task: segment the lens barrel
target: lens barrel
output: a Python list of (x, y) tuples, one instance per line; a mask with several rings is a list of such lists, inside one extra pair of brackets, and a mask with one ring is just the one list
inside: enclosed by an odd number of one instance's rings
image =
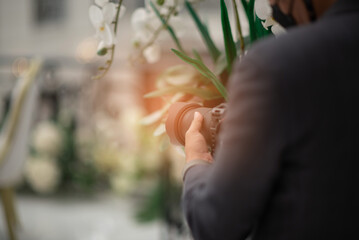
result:
[(169, 109), (168, 116), (166, 123), (166, 130), (172, 144), (177, 145), (185, 145), (185, 135), (191, 124), (194, 117), (194, 113), (197, 112), (201, 113), (204, 118), (201, 129), (200, 131), (206, 140), (207, 143), (210, 147), (212, 144), (212, 140), (211, 135), (209, 130), (211, 125), (212, 117), (211, 112), (213, 108), (208, 108), (200, 106), (201, 105), (194, 103), (178, 102), (171, 105)]

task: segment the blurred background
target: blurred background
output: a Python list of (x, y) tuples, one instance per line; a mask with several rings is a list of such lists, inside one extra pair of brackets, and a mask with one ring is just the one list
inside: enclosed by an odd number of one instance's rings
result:
[[(0, 0), (0, 131), (4, 132), (11, 105), (13, 93), (18, 81), (30, 67), (34, 59), (42, 59), (42, 65), (34, 80), (38, 89), (35, 100), (31, 102), (32, 112), (20, 116), (19, 123), (31, 119), (20, 138), (25, 138), (28, 153), (21, 169), (21, 176), (12, 187), (16, 189), (15, 202), (20, 227), (17, 231), (19, 239), (48, 240), (67, 239), (71, 240), (152, 239), (191, 239), (180, 212), (181, 173), (184, 162), (183, 150), (170, 146), (165, 136), (157, 137), (153, 135), (155, 128), (139, 124), (143, 118), (161, 107), (163, 102), (156, 99), (144, 99), (142, 95), (154, 89), (155, 80), (164, 69), (181, 61), (168, 50), (173, 47), (171, 39), (165, 36), (161, 39), (162, 55), (160, 61), (154, 64), (131, 64), (128, 60), (133, 48), (133, 31), (131, 27), (131, 14), (137, 8), (145, 6), (143, 0), (123, 1), (127, 9), (123, 18), (119, 21), (115, 59), (112, 67), (104, 79), (96, 80), (91, 79), (105, 59), (96, 55), (98, 42), (93, 36), (95, 32), (90, 22), (88, 12), (93, 0)], [(198, 11), (208, 24), (213, 38), (219, 47), (223, 46), (220, 21), (219, 1), (208, 0), (198, 5)], [(190, 18), (184, 13), (181, 23), (182, 30), (181, 39), (185, 46), (195, 47), (206, 58), (205, 48)], [(4, 207), (0, 211), (0, 239), (9, 239)], [(6, 174), (11, 176), (12, 170), (1, 170), (4, 163), (0, 163), (0, 188), (6, 188)]]

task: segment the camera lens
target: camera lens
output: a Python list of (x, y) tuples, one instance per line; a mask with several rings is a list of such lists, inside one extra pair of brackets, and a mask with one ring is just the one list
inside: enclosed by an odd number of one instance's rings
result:
[(202, 123), (202, 127), (200, 131), (205, 138), (208, 145), (211, 146), (212, 141), (209, 129), (210, 129), (211, 119), (211, 112), (212, 108), (208, 108), (202, 107), (199, 104), (182, 102), (178, 102), (173, 104), (170, 108), (168, 113), (168, 117), (166, 123), (166, 130), (172, 144), (177, 145), (185, 145), (185, 135), (191, 124), (194, 117), (194, 113), (197, 112), (201, 113), (203, 115), (204, 119)]

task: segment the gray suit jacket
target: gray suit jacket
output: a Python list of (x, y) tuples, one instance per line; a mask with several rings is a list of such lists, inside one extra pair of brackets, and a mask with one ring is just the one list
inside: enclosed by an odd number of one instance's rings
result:
[(215, 156), (215, 163), (210, 166), (198, 165), (189, 169), (185, 176), (182, 202), (186, 218), (195, 239), (218, 240), (245, 239), (250, 233), (255, 240), (359, 239), (359, 176), (359, 118), (357, 113), (359, 109), (359, 0), (339, 0), (323, 17), (313, 24), (292, 29), (287, 34), (280, 37), (267, 39), (255, 45), (241, 63), (236, 66), (229, 84), (230, 97), (227, 113), (220, 135), (221, 144)]

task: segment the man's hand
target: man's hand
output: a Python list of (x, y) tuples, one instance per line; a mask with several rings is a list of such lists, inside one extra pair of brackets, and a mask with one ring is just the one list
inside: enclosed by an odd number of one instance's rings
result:
[(192, 122), (185, 136), (185, 144), (186, 162), (188, 162), (192, 160), (199, 159), (205, 160), (209, 162), (213, 162), (213, 159), (210, 153), (209, 153), (207, 145), (204, 137), (200, 132), (203, 120), (203, 117), (199, 112), (195, 112), (193, 121)]

